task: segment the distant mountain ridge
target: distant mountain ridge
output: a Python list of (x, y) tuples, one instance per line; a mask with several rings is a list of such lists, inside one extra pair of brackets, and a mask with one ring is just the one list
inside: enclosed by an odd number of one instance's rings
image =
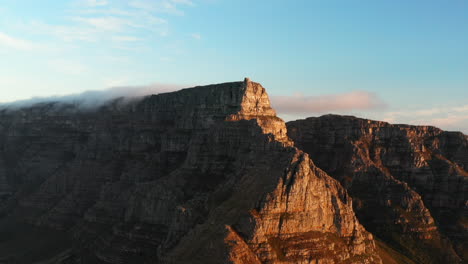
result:
[[(465, 185), (466, 181), (466, 137), (452, 136), (436, 129), (416, 129), (408, 146), (401, 144), (400, 135), (386, 125), (367, 123), (348, 117), (322, 117), (324, 121), (318, 125), (316, 119), (284, 123), (271, 107), (266, 90), (259, 84), (246, 79), (242, 81), (197, 87), (169, 93), (149, 96), (137, 101), (112, 101), (95, 109), (79, 110), (76, 105), (43, 103), (34, 106), (0, 110), (0, 263), (316, 263), (407, 263), (410, 258), (416, 263), (461, 262), (467, 258), (462, 254), (466, 231), (463, 226), (466, 209)], [(439, 139), (432, 143), (442, 156), (436, 160), (449, 165), (435, 166), (439, 172), (425, 191), (423, 183), (406, 182), (382, 159), (378, 161), (374, 152), (385, 150), (390, 156), (389, 162), (395, 162), (401, 151), (406, 151), (411, 159), (401, 156), (399, 172), (415, 164), (413, 174), (424, 175), (427, 151), (414, 151), (427, 143), (426, 137)], [(429, 243), (421, 248), (415, 248), (400, 240)], [(383, 219), (376, 215), (374, 209), (383, 206), (387, 218)], [(458, 216), (449, 221), (443, 217), (454, 213)], [(433, 188), (442, 181), (446, 189)], [(369, 191), (375, 186), (384, 186), (377, 192)], [(436, 204), (427, 207), (428, 200)], [(452, 229), (451, 221), (458, 223)]]
[(360, 220), (369, 231), (396, 246), (421, 263), (442, 263), (447, 256), (453, 262), (461, 261), (458, 256), (466, 260), (468, 234), (467, 226), (468, 214), (468, 137), (460, 132), (446, 132), (434, 127), (428, 126), (393, 125), (383, 122), (357, 118), (350, 116), (324, 115), (320, 117), (288, 122), (288, 134), (299, 148), (307, 152), (319, 167), (341, 182), (354, 199), (354, 207)]

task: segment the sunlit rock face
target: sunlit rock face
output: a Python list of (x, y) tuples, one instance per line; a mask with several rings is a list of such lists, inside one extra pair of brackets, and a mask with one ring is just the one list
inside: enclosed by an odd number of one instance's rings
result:
[(342, 183), (354, 200), (354, 207), (360, 222), (376, 236), (404, 252), (418, 263), (458, 263), (463, 259), (468, 262), (467, 251), (468, 231), (467, 227), (468, 197), (468, 145), (467, 136), (457, 132), (446, 132), (433, 127), (423, 126), (391, 125), (387, 123), (346, 116), (327, 115), (321, 117), (289, 122), (287, 126), (289, 135), (297, 147), (308, 153), (317, 165)]
[(285, 123), (275, 115), (264, 87), (247, 79), (242, 82), (236, 82), (185, 89), (177, 92), (148, 96), (139, 101), (123, 102), (116, 100), (94, 110), (81, 110), (70, 104), (53, 103), (0, 112), (0, 190), (2, 194), (0, 215), (20, 215), (20, 219), (39, 227), (63, 230), (74, 239), (70, 249), (50, 258), (58, 263), (381, 263), (372, 235), (361, 226), (353, 212), (352, 200), (340, 183), (318, 168), (307, 154), (296, 148), (288, 137)]

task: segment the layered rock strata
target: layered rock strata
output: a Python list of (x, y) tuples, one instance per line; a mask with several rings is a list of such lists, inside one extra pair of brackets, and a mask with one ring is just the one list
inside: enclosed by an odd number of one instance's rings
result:
[(341, 182), (354, 199), (354, 208), (361, 223), (375, 235), (419, 263), (459, 263), (463, 260), (468, 261), (467, 251), (468, 231), (467, 225), (468, 207), (468, 143), (467, 136), (457, 132), (446, 132), (433, 127), (425, 126), (392, 125), (387, 123), (346, 116), (327, 115), (320, 117), (288, 122), (288, 134), (295, 142), (296, 146), (307, 152), (319, 167)]
[(13, 110), (6, 109), (0, 112), (0, 186), (3, 196), (0, 206), (3, 215), (15, 215), (20, 210), (21, 219), (37, 226), (63, 230), (73, 236), (73, 247), (52, 258), (57, 263), (381, 263), (372, 236), (360, 225), (353, 212), (351, 199), (341, 185), (316, 166), (307, 154), (292, 146), (283, 121), (277, 117), (271, 106), (264, 88), (259, 84), (246, 79), (245, 81), (185, 89), (177, 92), (150, 96), (127, 104), (117, 99), (97, 109), (83, 110), (69, 104), (51, 103)]

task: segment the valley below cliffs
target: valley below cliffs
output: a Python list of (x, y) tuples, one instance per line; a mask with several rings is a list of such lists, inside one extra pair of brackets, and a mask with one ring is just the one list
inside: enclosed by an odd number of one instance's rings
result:
[(0, 263), (111, 263), (314, 263), (465, 263), (467, 237), (468, 144), (466, 135), (434, 128), (396, 125), (344, 116), (325, 116), (286, 123), (276, 116), (264, 87), (246, 78), (244, 81), (203, 86), (131, 100), (118, 98), (96, 108), (84, 109), (75, 104), (53, 102), (0, 110)]

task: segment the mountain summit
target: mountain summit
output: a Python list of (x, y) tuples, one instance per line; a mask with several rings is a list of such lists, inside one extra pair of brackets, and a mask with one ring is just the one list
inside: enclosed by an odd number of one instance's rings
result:
[[(289, 123), (288, 128), (271, 107), (267, 93), (261, 85), (247, 78), (243, 81), (188, 88), (175, 92), (147, 96), (141, 100), (121, 103), (116, 100), (93, 110), (82, 111), (69, 104), (43, 104), (0, 112), (0, 234), (0, 262), (11, 263), (324, 263), (405, 263), (410, 257), (417, 263), (434, 263), (434, 259), (461, 262), (460, 247), (454, 234), (450, 233), (448, 222), (439, 221), (425, 205), (426, 201), (447, 201), (439, 206), (441, 216), (448, 207), (452, 212), (463, 213), (463, 189), (453, 186), (452, 178), (465, 184), (464, 165), (457, 160), (466, 158), (466, 138), (442, 137), (437, 141), (439, 145), (458, 143), (457, 154), (445, 155), (443, 159), (448, 169), (438, 171), (438, 178), (450, 177), (443, 190), (417, 194), (424, 182), (413, 185), (405, 183), (399, 174), (384, 169), (386, 165), (373, 160), (373, 167), (367, 165), (383, 143), (390, 158), (384, 161), (395, 162), (406, 146), (400, 141), (384, 140), (400, 134), (386, 128), (378, 133), (379, 137), (350, 143), (346, 141), (354, 131), (369, 131), (370, 127), (360, 123), (330, 121), (332, 125), (320, 126)], [(400, 241), (408, 237), (416, 241), (432, 241), (441, 245), (439, 252), (426, 247), (415, 250)], [(411, 133), (413, 145), (420, 148), (436, 136), (430, 131), (418, 130)], [(401, 155), (398, 165), (403, 176), (406, 168), (413, 173), (412, 161)], [(389, 210), (399, 210), (401, 217), (389, 214)], [(382, 204), (384, 214), (373, 210)], [(459, 193), (451, 198), (451, 187)], [(329, 127), (340, 124), (336, 131)]]

